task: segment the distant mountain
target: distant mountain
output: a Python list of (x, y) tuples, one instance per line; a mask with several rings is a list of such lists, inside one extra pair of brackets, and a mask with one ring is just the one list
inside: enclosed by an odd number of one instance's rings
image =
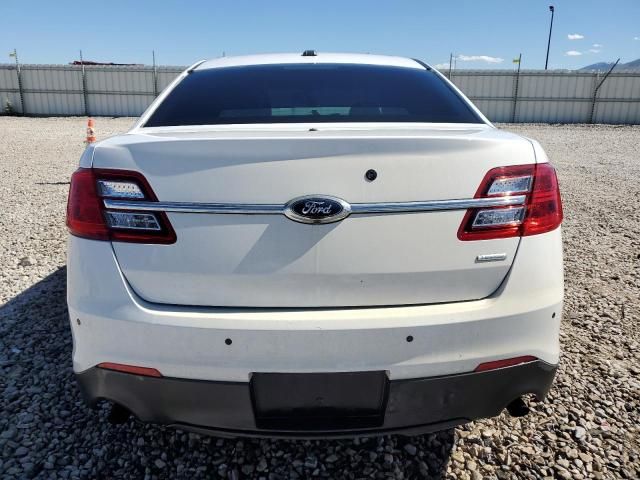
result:
[[(635, 60), (627, 63), (619, 63), (616, 67), (614, 71), (627, 71), (640, 72), (640, 58)], [(579, 69), (579, 71), (607, 71), (610, 69), (614, 62), (609, 63), (603, 62), (599, 62)]]
[(636, 70), (640, 70), (640, 59), (636, 59), (635, 61), (629, 62), (625, 64), (625, 68), (630, 68)]

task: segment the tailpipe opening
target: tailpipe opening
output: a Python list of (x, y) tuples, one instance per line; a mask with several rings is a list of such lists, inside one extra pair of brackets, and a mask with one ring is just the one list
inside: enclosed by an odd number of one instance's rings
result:
[(522, 397), (518, 397), (508, 404), (506, 408), (509, 414), (513, 417), (522, 417), (527, 415), (530, 411), (528, 406), (525, 402)]
[(107, 418), (108, 422), (112, 425), (118, 425), (126, 423), (132, 414), (127, 408), (117, 403), (113, 403), (110, 410)]

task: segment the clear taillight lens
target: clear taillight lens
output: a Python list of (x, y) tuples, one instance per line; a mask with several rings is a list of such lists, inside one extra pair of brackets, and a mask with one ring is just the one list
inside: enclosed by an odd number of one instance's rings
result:
[(529, 192), (531, 187), (532, 179), (532, 175), (527, 175), (525, 176), (496, 178), (488, 189), (487, 196), (504, 195)]
[(108, 226), (111, 228), (124, 229), (145, 230), (160, 231), (161, 227), (154, 213), (124, 212), (107, 210), (105, 214)]
[(113, 198), (134, 199), (143, 199), (146, 197), (138, 184), (134, 182), (128, 182), (99, 179), (97, 182), (99, 189), (100, 196)]
[(513, 207), (511, 208), (506, 208), (482, 210), (477, 211), (472, 226), (474, 228), (483, 228), (502, 227), (508, 225), (516, 225), (522, 222), (524, 211), (524, 207)]
[(137, 172), (118, 170), (84, 169), (80, 168), (72, 176), (67, 208), (67, 225), (71, 234), (85, 238), (126, 242), (170, 244), (176, 242), (176, 236), (165, 213), (157, 212), (107, 210), (104, 206), (104, 198), (126, 200), (157, 201), (155, 194), (144, 177)]
[(539, 234), (553, 230), (561, 224), (563, 216), (559, 189), (555, 171), (549, 163), (501, 167), (490, 170), (482, 181), (474, 198), (521, 196), (525, 196), (525, 203), (521, 206), (486, 208), (468, 210), (458, 231), (458, 238), (463, 241), (474, 240), (482, 240)]

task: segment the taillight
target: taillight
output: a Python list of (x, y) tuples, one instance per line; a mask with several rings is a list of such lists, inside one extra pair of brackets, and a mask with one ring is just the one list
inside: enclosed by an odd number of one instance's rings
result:
[(462, 241), (495, 239), (540, 234), (554, 230), (561, 224), (563, 216), (560, 194), (555, 169), (547, 163), (493, 168), (486, 174), (474, 198), (487, 198), (521, 196), (525, 198), (522, 205), (503, 207), (481, 208), (468, 210), (458, 230), (458, 238)]
[(176, 235), (164, 212), (129, 211), (125, 210), (110, 210), (105, 208), (104, 199), (155, 202), (157, 198), (147, 181), (140, 173), (131, 171), (91, 169), (80, 168), (72, 176), (67, 207), (67, 225), (71, 234), (88, 239), (144, 243), (168, 244), (176, 242)]

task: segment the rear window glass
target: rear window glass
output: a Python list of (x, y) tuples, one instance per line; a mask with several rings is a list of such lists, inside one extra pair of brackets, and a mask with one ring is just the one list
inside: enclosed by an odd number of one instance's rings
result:
[(348, 122), (413, 122), (482, 123), (480, 119), (454, 91), (431, 70), (367, 65), (337, 64), (287, 64), (232, 67), (196, 70), (182, 80), (159, 106), (146, 123), (147, 127), (164, 126), (233, 124)]

